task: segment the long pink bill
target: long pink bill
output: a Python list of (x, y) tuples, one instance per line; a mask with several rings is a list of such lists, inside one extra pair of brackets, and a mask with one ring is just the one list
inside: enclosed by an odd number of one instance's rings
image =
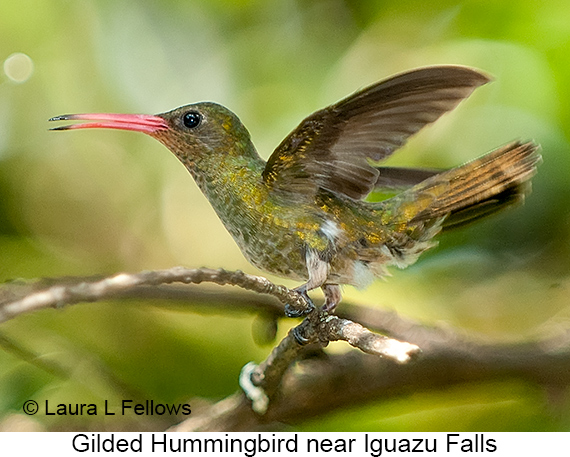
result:
[(167, 130), (169, 127), (165, 120), (159, 116), (136, 114), (114, 114), (96, 113), (94, 114), (80, 114), (62, 115), (51, 118), (49, 121), (99, 121), (78, 124), (68, 125), (53, 128), (50, 130), (64, 130), (77, 129), (100, 128), (116, 129), (134, 131), (150, 134), (160, 130)]

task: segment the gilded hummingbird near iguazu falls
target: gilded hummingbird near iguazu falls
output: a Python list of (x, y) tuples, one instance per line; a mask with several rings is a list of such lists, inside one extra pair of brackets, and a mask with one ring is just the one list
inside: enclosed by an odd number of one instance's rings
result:
[[(194, 103), (159, 115), (79, 114), (58, 116), (49, 120), (97, 121), (57, 127), (53, 130), (108, 128), (144, 132), (165, 145), (186, 167), (247, 259), (258, 268), (280, 276), (306, 282), (296, 289), (313, 306), (306, 292), (321, 286), (325, 296), (324, 311), (332, 312), (341, 299), (341, 284), (366, 287), (374, 278), (386, 275), (388, 266), (406, 267), (414, 263), (420, 254), (435, 244), (433, 239), (440, 231), (487, 215), (523, 199), (540, 159), (537, 145), (531, 142), (513, 142), (456, 168), (440, 172), (418, 169), (379, 167), (373, 164), (388, 157), (420, 129), (454, 108), (478, 87), (489, 82), (489, 78), (476, 70), (459, 66), (435, 66), (410, 71), (377, 83), (307, 117), (281, 143), (266, 162), (258, 155), (247, 130), (236, 115), (223, 106), (210, 102)], [(393, 197), (380, 202), (368, 202), (363, 199), (374, 189), (402, 190)], [(289, 305), (285, 311), (291, 316), (303, 314)]]

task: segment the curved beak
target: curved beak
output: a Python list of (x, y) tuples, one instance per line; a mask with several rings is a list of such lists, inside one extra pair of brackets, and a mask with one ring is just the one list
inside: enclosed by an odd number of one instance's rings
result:
[(99, 128), (104, 128), (126, 130), (152, 134), (160, 130), (167, 130), (169, 127), (165, 120), (159, 116), (135, 114), (114, 114), (96, 113), (94, 114), (80, 114), (62, 115), (51, 118), (49, 121), (80, 121), (85, 120), (98, 122), (93, 122), (69, 125), (67, 125), (53, 128), (49, 130), (65, 130), (76, 129)]

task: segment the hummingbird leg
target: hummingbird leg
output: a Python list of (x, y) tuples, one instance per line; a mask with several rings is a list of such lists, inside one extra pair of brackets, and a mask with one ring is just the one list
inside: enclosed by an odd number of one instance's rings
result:
[(325, 302), (322, 308), (323, 311), (329, 313), (329, 314), (333, 313), (336, 307), (340, 302), (342, 298), (342, 294), (341, 290), (340, 285), (336, 284), (325, 284), (321, 286), (321, 288), (325, 296)]
[(299, 310), (294, 308), (288, 304), (285, 307), (285, 314), (289, 317), (300, 317), (313, 311), (316, 307), (308, 295), (308, 291), (312, 290), (323, 285), (327, 278), (329, 269), (329, 263), (322, 259), (320, 257), (317, 251), (308, 248), (306, 255), (306, 262), (309, 279), (306, 283), (294, 289), (297, 292), (304, 297), (308, 304), (308, 308), (304, 310)]

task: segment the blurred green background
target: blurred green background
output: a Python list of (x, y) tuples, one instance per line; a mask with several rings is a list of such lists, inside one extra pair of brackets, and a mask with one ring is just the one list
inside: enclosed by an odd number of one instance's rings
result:
[[(421, 258), (416, 265), (362, 291), (346, 287), (346, 299), (394, 310), (417, 321), (450, 326), (492, 342), (528, 341), (558, 334), (570, 322), (570, 103), (570, 3), (566, 0), (379, 1), (333, 0), (280, 1), (244, 0), (22, 0), (0, 4), (0, 280), (166, 268), (176, 265), (220, 267), (261, 274), (247, 263), (184, 168), (163, 147), (144, 135), (118, 131), (48, 132), (47, 119), (58, 114), (80, 112), (161, 112), (194, 101), (214, 100), (238, 113), (264, 158), (304, 116), (368, 84), (417, 66), (454, 63), (478, 67), (496, 78), (454, 111), (415, 137), (390, 163), (449, 168), (514, 139), (534, 139), (542, 145), (544, 161), (525, 205), (440, 238), (440, 246)], [(271, 348), (255, 346), (252, 336), (253, 315), (195, 313), (153, 304), (106, 302), (27, 314), (0, 325), (0, 428), (21, 422), (28, 429), (162, 429), (155, 418), (20, 416), (25, 399), (58, 403), (116, 403), (133, 395), (161, 402), (178, 402), (200, 397), (215, 401), (235, 391), (240, 367), (250, 360), (261, 361)], [(539, 386), (506, 379), (408, 396), (338, 412), (300, 425), (299, 430), (570, 430), (570, 404), (566, 393), (551, 395)], [(291, 324), (282, 320), (280, 334)]]

